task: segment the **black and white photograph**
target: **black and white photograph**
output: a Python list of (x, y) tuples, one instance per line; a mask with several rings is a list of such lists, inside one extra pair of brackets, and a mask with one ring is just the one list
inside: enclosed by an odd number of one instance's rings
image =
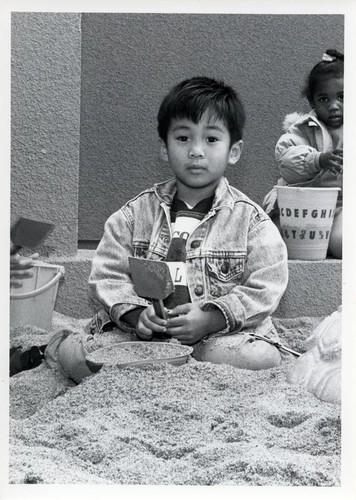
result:
[(71, 494), (153, 498), (187, 496), (237, 498), (320, 498), (355, 498), (355, 414), (354, 327), (356, 318), (354, 209), (355, 163), (354, 157), (354, 28), (356, 11), (347, 0), (338, 2), (207, 2), (131, 2), (6, 2), (2, 10), (2, 183), (2, 314), (6, 325), (1, 339), (2, 367), (1, 499), (72, 498)]

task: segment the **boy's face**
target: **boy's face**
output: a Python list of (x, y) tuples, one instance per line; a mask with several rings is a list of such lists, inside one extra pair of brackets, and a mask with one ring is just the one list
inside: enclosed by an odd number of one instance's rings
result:
[(328, 127), (337, 128), (343, 124), (343, 78), (338, 78), (332, 77), (321, 83), (316, 88), (313, 96), (313, 100), (316, 113), (320, 120), (324, 122)]
[(220, 120), (209, 118), (209, 114), (205, 112), (197, 124), (186, 118), (172, 120), (167, 135), (167, 145), (162, 142), (161, 153), (163, 158), (168, 161), (177, 179), (178, 193), (180, 187), (209, 192), (213, 193), (220, 179), (224, 174), (228, 165), (234, 165), (239, 159), (242, 148), (242, 140), (230, 145), (230, 134), (225, 124)]

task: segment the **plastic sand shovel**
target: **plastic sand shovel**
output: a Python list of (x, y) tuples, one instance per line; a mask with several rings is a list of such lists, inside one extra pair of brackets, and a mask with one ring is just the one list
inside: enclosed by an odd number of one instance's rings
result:
[(162, 301), (169, 296), (174, 290), (174, 286), (167, 263), (163, 261), (159, 261), (129, 257), (129, 261), (132, 279), (136, 293), (141, 297), (151, 300), (157, 315), (161, 318), (166, 319), (166, 312)]
[(42, 240), (53, 230), (54, 224), (34, 220), (26, 218), (20, 217), (11, 229), (10, 237), (14, 247), (11, 250), (11, 255), (15, 254), (23, 247), (31, 249), (37, 247)]

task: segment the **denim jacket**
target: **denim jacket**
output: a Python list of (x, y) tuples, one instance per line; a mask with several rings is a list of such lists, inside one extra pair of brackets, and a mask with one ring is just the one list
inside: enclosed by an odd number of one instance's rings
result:
[[(217, 334), (237, 333), (242, 330), (254, 331), (267, 336), (272, 329), (271, 314), (275, 311), (286, 288), (288, 277), (288, 265), (286, 248), (277, 228), (260, 207), (238, 190), (230, 186), (226, 178), (222, 178), (217, 187), (211, 209), (188, 239), (186, 261), (188, 286), (192, 302), (198, 303), (202, 310), (218, 307), (226, 319), (226, 328)], [(130, 276), (128, 256), (161, 260), (165, 260), (171, 239), (170, 208), (176, 189), (175, 178), (155, 185), (128, 202), (107, 220), (103, 236), (94, 256), (89, 283), (91, 291), (109, 314), (115, 304), (116, 322), (121, 330), (132, 331), (131, 327), (119, 318), (134, 308), (150, 305), (148, 301), (136, 295)]]

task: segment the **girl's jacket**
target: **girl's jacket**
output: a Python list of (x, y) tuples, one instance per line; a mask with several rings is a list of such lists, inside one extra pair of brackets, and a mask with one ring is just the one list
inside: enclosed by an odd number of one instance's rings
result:
[[(217, 187), (212, 207), (187, 240), (186, 268), (188, 285), (191, 301), (197, 303), (204, 310), (215, 307), (221, 310), (226, 320), (226, 328), (218, 334), (235, 333), (242, 330), (267, 335), (273, 330), (270, 316), (276, 309), (287, 285), (288, 275), (288, 265), (286, 248), (277, 228), (261, 208), (241, 192), (229, 185), (228, 180), (223, 177)], [(106, 221), (103, 237), (95, 253), (89, 284), (94, 295), (109, 315), (114, 305), (116, 321), (120, 329), (131, 331), (131, 327), (119, 318), (134, 308), (150, 305), (146, 299), (137, 296), (131, 279), (128, 256), (159, 260), (165, 260), (171, 240), (170, 207), (176, 191), (176, 179), (170, 179), (143, 192), (127, 203)]]
[[(277, 183), (279, 185), (317, 187), (337, 187), (342, 188), (342, 175), (337, 175), (320, 167), (319, 160), (321, 153), (330, 152), (334, 149), (331, 136), (327, 128), (317, 117), (313, 109), (311, 112), (306, 114), (298, 113), (293, 113), (286, 115), (283, 124), (284, 133), (277, 142), (275, 149), (275, 155), (279, 168), (281, 176)], [(263, 202), (263, 206), (268, 214), (272, 213), (276, 203), (276, 192), (273, 188), (270, 193), (268, 193)], [(341, 201), (341, 193), (340, 191), (339, 205)]]

